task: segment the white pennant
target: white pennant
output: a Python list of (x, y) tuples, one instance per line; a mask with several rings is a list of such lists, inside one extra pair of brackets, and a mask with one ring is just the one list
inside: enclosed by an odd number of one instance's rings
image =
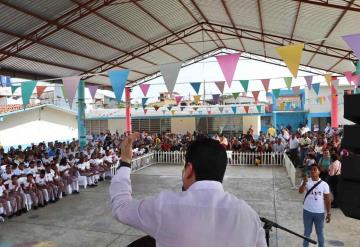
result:
[(182, 62), (178, 62), (176, 63), (172, 63), (160, 65), (160, 71), (163, 77), (167, 88), (169, 93), (172, 93), (174, 89), (179, 72), (181, 68)]

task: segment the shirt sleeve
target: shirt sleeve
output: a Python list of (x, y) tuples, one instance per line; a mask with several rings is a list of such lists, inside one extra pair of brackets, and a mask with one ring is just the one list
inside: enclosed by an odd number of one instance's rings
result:
[(155, 238), (159, 226), (160, 218), (159, 201), (156, 197), (152, 197), (141, 200), (136, 200), (132, 198), (132, 190), (130, 177), (131, 169), (127, 167), (121, 167), (116, 174), (112, 179), (110, 187), (110, 192), (112, 211), (113, 217), (119, 221), (123, 223), (131, 226), (135, 228), (139, 229)]
[(325, 181), (324, 184), (324, 189), (323, 194), (329, 194), (330, 192), (329, 186)]

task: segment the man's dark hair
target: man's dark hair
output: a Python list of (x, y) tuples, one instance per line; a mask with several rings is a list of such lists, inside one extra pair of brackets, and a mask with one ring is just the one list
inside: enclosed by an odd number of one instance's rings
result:
[(309, 167), (315, 167), (319, 170), (317, 171), (321, 171), (321, 167), (316, 163), (313, 164)]
[(191, 142), (188, 148), (186, 153), (185, 158), (186, 163), (190, 162), (192, 165), (195, 172), (195, 177), (196, 181), (207, 180), (211, 180), (215, 181), (222, 182), (225, 173), (227, 162), (227, 155), (225, 150), (217, 140), (206, 138), (202, 138), (195, 141)]

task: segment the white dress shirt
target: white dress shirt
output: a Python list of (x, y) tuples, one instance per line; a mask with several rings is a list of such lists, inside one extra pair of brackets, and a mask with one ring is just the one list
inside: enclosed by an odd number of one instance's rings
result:
[(156, 196), (147, 198), (142, 200), (136, 200), (132, 198), (132, 191), (130, 177), (131, 170), (127, 167), (121, 167), (111, 181), (110, 192), (113, 216), (119, 221), (123, 223), (139, 229), (155, 238), (157, 247), (188, 247), (193, 246), (220, 247), (237, 246), (252, 247), (263, 247), (267, 246), (266, 244), (264, 231), (258, 215), (247, 203), (224, 191), (221, 183), (214, 181), (200, 181), (193, 184), (187, 191), (183, 192), (164, 191)]

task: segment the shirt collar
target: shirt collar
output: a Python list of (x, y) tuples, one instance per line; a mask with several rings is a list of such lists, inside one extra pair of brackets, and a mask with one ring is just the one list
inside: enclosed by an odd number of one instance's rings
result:
[(205, 180), (201, 180), (203, 181), (198, 181), (192, 184), (188, 189), (188, 191), (199, 190), (215, 190), (224, 191), (222, 183), (218, 182), (219, 181)]

